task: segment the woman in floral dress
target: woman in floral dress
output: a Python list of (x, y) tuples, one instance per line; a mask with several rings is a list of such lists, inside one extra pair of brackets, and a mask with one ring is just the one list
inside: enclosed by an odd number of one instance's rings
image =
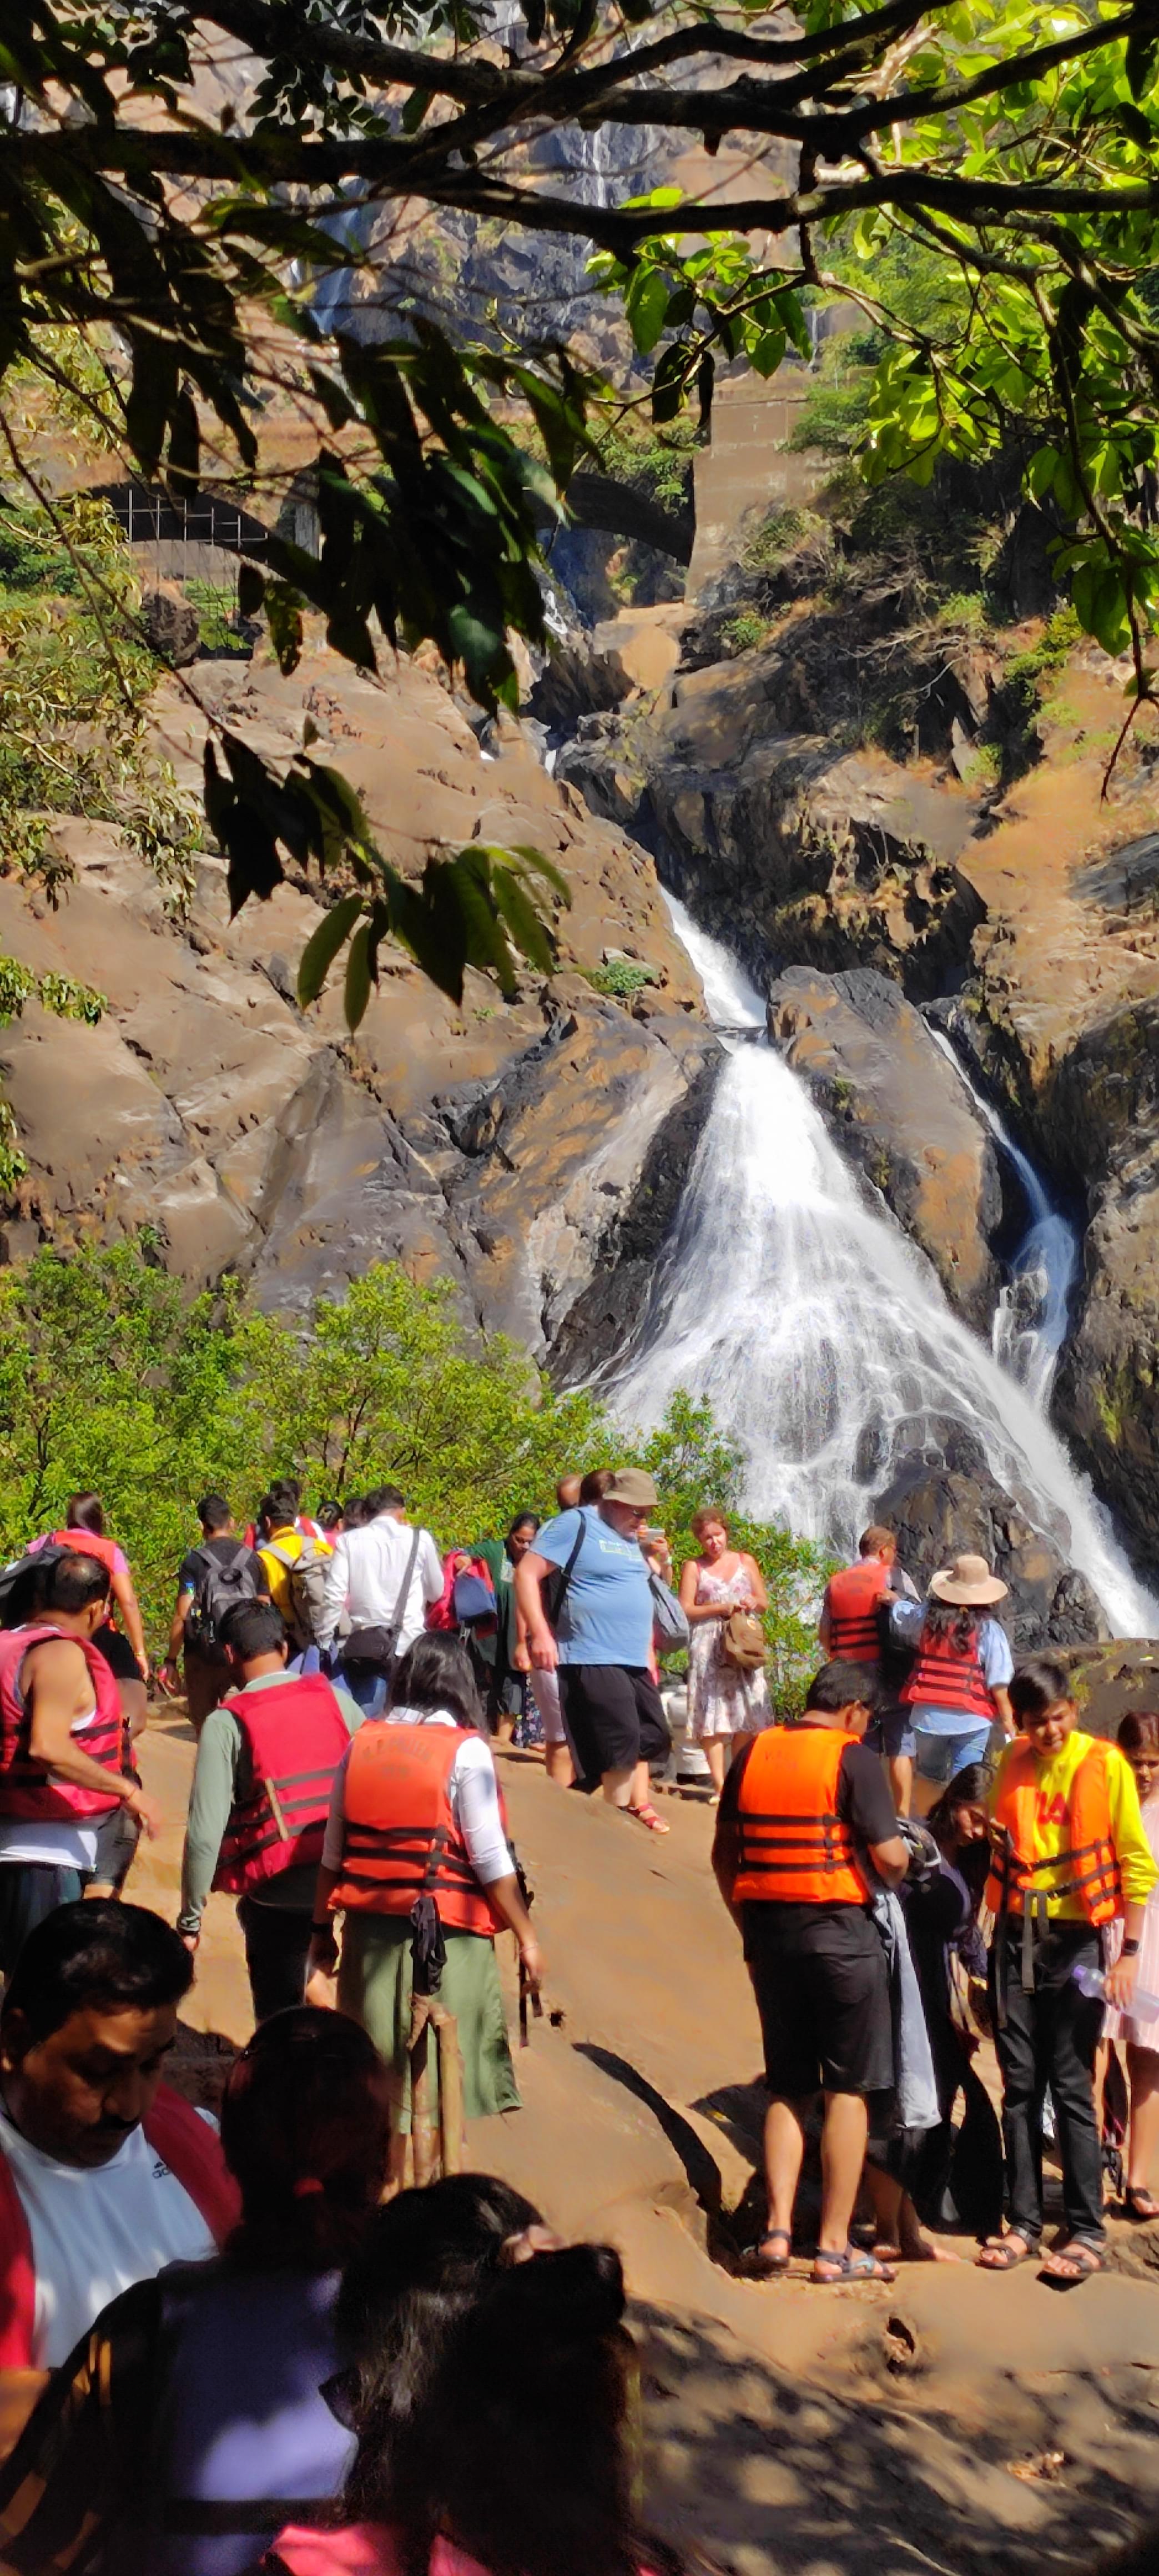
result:
[(717, 1796), (732, 1758), (734, 1736), (758, 1731), (769, 1722), (768, 1692), (764, 1669), (745, 1670), (729, 1661), (723, 1653), (723, 1628), (732, 1611), (739, 1608), (760, 1613), (767, 1609), (767, 1593), (760, 1569), (753, 1557), (732, 1547), (726, 1518), (716, 1509), (704, 1509), (693, 1516), (692, 1529), (700, 1544), (700, 1555), (683, 1565), (679, 1597), (691, 1627), (688, 1676), (688, 1740), (703, 1745)]

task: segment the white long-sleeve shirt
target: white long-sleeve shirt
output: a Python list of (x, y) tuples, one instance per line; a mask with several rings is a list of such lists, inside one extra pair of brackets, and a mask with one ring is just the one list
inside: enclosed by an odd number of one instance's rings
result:
[[(501, 1820), (496, 1776), (490, 1747), (481, 1736), (472, 1735), (457, 1751), (448, 1786), (452, 1817), (462, 1837), (473, 1869), (483, 1887), (513, 1873), (513, 1861)], [(346, 1751), (335, 1775), (322, 1857), (323, 1869), (341, 1871), (345, 1836), (345, 1782), (350, 1750)], [(393, 1725), (434, 1725), (454, 1727), (460, 1722), (451, 1712), (397, 1707), (390, 1710), (382, 1722)]]
[[(381, 1513), (364, 1528), (340, 1534), (327, 1567), (324, 1612), (319, 1642), (330, 1643), (345, 1612), (353, 1628), (389, 1627), (400, 1613), (400, 1596), (416, 1531), (391, 1513)], [(443, 1571), (434, 1540), (425, 1529), (420, 1529), (413, 1572), (401, 1611), (399, 1651), (404, 1653), (424, 1630), (426, 1606), (442, 1597)]]

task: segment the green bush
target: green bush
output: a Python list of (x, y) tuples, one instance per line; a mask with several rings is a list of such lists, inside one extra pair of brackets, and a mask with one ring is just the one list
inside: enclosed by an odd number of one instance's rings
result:
[(654, 966), (624, 958), (616, 958), (592, 970), (585, 970), (587, 980), (600, 994), (619, 999), (627, 999), (644, 988), (658, 984), (661, 979), (660, 970)]
[[(394, 1480), (443, 1548), (502, 1532), (520, 1509), (551, 1513), (559, 1474), (605, 1464), (643, 1463), (654, 1474), (678, 1564), (695, 1551), (690, 1515), (704, 1502), (732, 1510), (740, 1489), (740, 1454), (716, 1435), (710, 1408), (677, 1395), (660, 1431), (630, 1439), (589, 1392), (560, 1395), (515, 1343), (467, 1328), (448, 1282), (417, 1285), (395, 1266), (375, 1265), (340, 1298), (321, 1296), (301, 1323), (246, 1308), (236, 1284), (193, 1299), (159, 1266), (155, 1239), (63, 1256), (44, 1249), (25, 1268), (0, 1271), (0, 1553), (7, 1558), (61, 1519), (70, 1490), (90, 1487), (101, 1494), (110, 1531), (128, 1551), (153, 1641), (159, 1645), (171, 1610), (177, 1564), (196, 1533), (194, 1503), (205, 1488), (220, 1487), (244, 1524), (273, 1473), (296, 1472), (310, 1504)], [(758, 1556), (770, 1588), (770, 1672), (779, 1700), (792, 1705), (817, 1658), (810, 1619), (826, 1570), (816, 1550), (736, 1517), (736, 1542)]]

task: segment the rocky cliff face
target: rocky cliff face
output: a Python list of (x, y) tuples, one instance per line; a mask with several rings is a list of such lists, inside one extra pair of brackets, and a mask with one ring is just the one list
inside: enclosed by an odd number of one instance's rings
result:
[[(549, 778), (514, 726), (485, 757), (465, 717), (431, 674), (403, 663), (379, 685), (319, 652), (289, 682), (263, 664), (199, 664), (196, 678), (231, 724), (273, 755), (290, 756), (310, 712), (321, 741), (362, 792), (383, 846), (404, 869), (418, 869), (434, 845), (480, 838), (534, 843), (559, 863), (572, 883), (573, 909), (562, 918), (560, 972), (546, 982), (526, 976), (510, 1008), (483, 976), (469, 975), (461, 1011), (438, 994), (401, 951), (383, 952), (383, 982), (355, 1042), (345, 1034), (337, 992), (305, 1015), (292, 998), (295, 964), (319, 910), (303, 880), (229, 923), (222, 862), (205, 857), (187, 921), (171, 918), (153, 876), (107, 832), (61, 827), (76, 872), (56, 912), (12, 880), (0, 882), (0, 948), (36, 969), (80, 973), (108, 998), (99, 1027), (62, 1022), (33, 1007), (0, 1037), (0, 1070), (31, 1168), (5, 1232), (8, 1253), (153, 1226), (169, 1267), (199, 1285), (231, 1268), (253, 1282), (263, 1302), (294, 1308), (383, 1258), (454, 1278), (467, 1313), (545, 1353), (590, 1280), (645, 1168), (662, 1179), (668, 1147), (716, 1052), (684, 954), (673, 937), (648, 857)], [(159, 726), (180, 773), (198, 764), (205, 725), (176, 692), (159, 710)], [(624, 1007), (585, 980), (611, 953), (646, 964), (656, 977)]]
[[(812, 1086), (834, 1132), (920, 1240), (964, 1314), (982, 1322), (993, 1300), (995, 1233), (1003, 1224), (986, 1139), (943, 1064), (934, 1069), (920, 1006), (951, 995), (955, 1042), (1009, 1111), (1048, 1180), (1086, 1215), (1083, 1285), (1054, 1397), (1057, 1416), (1146, 1566), (1159, 1556), (1159, 1391), (1155, 1355), (1159, 1308), (1159, 795), (1159, 732), (1149, 717), (1105, 796), (1104, 767), (1123, 716), (1123, 674), (1093, 647), (1076, 650), (1054, 672), (1030, 734), (1013, 738), (1007, 663), (1042, 638), (1038, 623), (1006, 635), (1001, 654), (947, 633), (939, 659), (876, 599), (852, 599), (843, 620), (824, 600), (801, 598), (786, 575), (768, 641), (731, 659), (697, 660), (722, 646), (719, 616), (687, 630), (681, 668), (656, 691), (586, 715), (558, 767), (597, 811), (642, 838), (699, 918), (736, 943), (753, 971), (774, 978), (771, 1030)], [(887, 978), (897, 1000), (883, 1004), (877, 980)]]

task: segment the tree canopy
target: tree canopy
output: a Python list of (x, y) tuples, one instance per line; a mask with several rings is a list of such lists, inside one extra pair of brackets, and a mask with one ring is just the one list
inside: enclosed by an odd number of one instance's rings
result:
[[(1159, 372), (1159, 11), (1154, 0), (903, 0), (802, 0), (795, 13), (702, 0), (454, 0), (10, 0), (0, 41), (7, 110), (0, 136), (0, 367), (37, 370), (76, 401), (135, 470), (186, 496), (211, 479), (262, 479), (261, 407), (290, 386), (315, 423), (321, 547), (317, 557), (280, 532), (245, 580), (286, 668), (300, 652), (303, 607), (322, 611), (335, 649), (368, 666), (381, 639), (434, 643), (485, 707), (515, 696), (510, 634), (545, 640), (538, 542), (618, 403), (647, 403), (661, 424), (692, 402), (707, 420), (716, 366), (743, 354), (765, 376), (810, 345), (810, 306), (850, 295), (884, 336), (861, 454), (864, 473), (930, 479), (939, 457), (1014, 453), (1082, 625), (1112, 654), (1130, 651), (1132, 706), (1153, 692), (1149, 639), (1159, 620), (1159, 543), (1154, 510)], [(400, 935), (451, 990), (470, 959), (510, 982), (512, 953), (550, 959), (544, 912), (558, 895), (530, 853), (448, 855), (417, 889), (386, 868), (347, 784), (304, 752), (285, 779), (228, 735), (207, 765), (208, 816), (229, 858), (235, 905), (277, 883), (284, 855), (350, 871), (357, 894), (319, 937), (306, 990), (353, 931), (352, 1012), (369, 989), (382, 936)], [(563, 342), (529, 338), (503, 310), (478, 330), (387, 294), (385, 335), (326, 334), (316, 281), (342, 264), (375, 268), (374, 218), (403, 204), (475, 217), (500, 231), (592, 242), (594, 284), (623, 301), (638, 373), (610, 389)], [(543, 145), (568, 129), (595, 136), (621, 128), (704, 151), (704, 182), (609, 203), (561, 182)], [(889, 296), (899, 242), (920, 248), (945, 280), (923, 309)], [(716, 194), (711, 163), (726, 142), (746, 155), (752, 184)], [(7, 410), (0, 421), (10, 460), (45, 498)], [(209, 75), (228, 56), (234, 85), (224, 104)]]
[[(340, 1298), (319, 1296), (301, 1324), (266, 1315), (244, 1301), (235, 1282), (190, 1302), (145, 1239), (63, 1256), (44, 1249), (24, 1268), (0, 1270), (0, 1562), (61, 1521), (72, 1490), (98, 1490), (109, 1530), (128, 1551), (150, 1629), (159, 1639), (171, 1612), (177, 1567), (196, 1534), (194, 1503), (205, 1489), (223, 1490), (244, 1527), (272, 1476), (296, 1472), (310, 1507), (393, 1481), (444, 1549), (503, 1533), (518, 1511), (552, 1512), (557, 1478), (601, 1464), (640, 1462), (655, 1475), (677, 1563), (696, 1550), (690, 1519), (698, 1505), (734, 1506), (742, 1483), (740, 1455), (716, 1433), (710, 1409), (677, 1395), (662, 1426), (645, 1440), (616, 1426), (589, 1392), (559, 1394), (511, 1341), (467, 1329), (447, 1282), (418, 1285), (395, 1266), (375, 1265)], [(815, 1609), (827, 1569), (815, 1549), (779, 1529), (736, 1523), (738, 1543), (757, 1553), (768, 1580), (770, 1671), (786, 1706), (815, 1662)]]

